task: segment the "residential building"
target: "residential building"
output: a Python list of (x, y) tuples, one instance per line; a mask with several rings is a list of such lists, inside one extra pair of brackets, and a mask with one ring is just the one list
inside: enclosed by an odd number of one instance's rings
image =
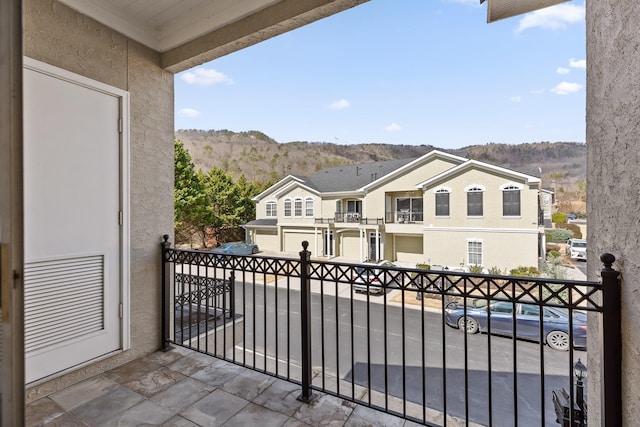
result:
[(244, 225), (251, 240), (264, 250), (282, 252), (297, 252), (303, 239), (309, 241), (312, 255), (330, 258), (335, 256), (362, 261), (388, 259), (393, 261), (434, 264), (456, 268), (478, 265), (508, 270), (520, 266), (537, 266), (542, 233), (539, 221), (539, 206), (540, 178), (494, 165), (434, 150), (416, 159), (395, 160), (326, 168), (307, 177), (287, 176), (254, 198), (257, 204), (257, 219)]
[[(207, 15), (176, 2), (167, 21), (150, 19), (160, 2), (127, 2), (102, 1), (8, 0), (0, 2), (0, 172), (0, 236), (1, 336), (0, 391), (2, 426), (24, 425), (24, 246), (27, 232), (24, 221), (25, 175), (39, 166), (22, 159), (29, 129), (23, 127), (23, 56), (109, 86), (119, 107), (125, 106), (128, 96), (130, 113), (122, 122), (123, 132), (129, 134), (130, 173), (119, 178), (127, 191), (118, 203), (128, 200), (130, 208), (123, 206), (123, 224), (129, 224), (129, 234), (118, 238), (129, 251), (129, 257), (119, 256), (121, 276), (129, 276), (128, 299), (124, 299), (121, 327), (129, 329), (130, 340), (116, 350), (58, 372), (48, 381), (29, 385), (28, 393), (50, 392), (144, 355), (160, 347), (158, 292), (160, 261), (157, 248), (161, 235), (172, 231), (173, 96), (173, 74), (365, 2), (361, 0), (291, 0), (228, 3), (252, 6), (234, 13)], [(637, 214), (640, 203), (640, 181), (638, 139), (640, 132), (640, 34), (635, 23), (640, 22), (640, 2), (633, 0), (601, 0), (584, 2), (586, 10), (587, 60), (587, 211), (590, 227), (588, 242), (590, 255), (608, 251), (616, 255), (622, 279), (622, 411), (623, 425), (635, 425), (640, 419), (640, 406), (634, 404), (640, 396), (640, 361), (638, 357), (640, 317), (636, 303), (640, 280), (640, 261), (636, 236), (640, 230)], [(596, 321), (589, 321), (589, 425), (600, 425), (601, 387), (599, 326)], [(588, 256), (588, 276), (596, 280), (600, 265), (596, 256)], [(119, 209), (104, 221), (119, 221)], [(64, 168), (56, 164), (49, 175), (54, 176)], [(79, 198), (73, 201), (74, 208), (85, 202)], [(492, 2), (509, 6), (512, 2), (496, 0)], [(205, 0), (203, 8), (217, 2)], [(49, 236), (40, 236), (34, 240), (45, 241)], [(195, 16), (204, 21), (189, 20)]]

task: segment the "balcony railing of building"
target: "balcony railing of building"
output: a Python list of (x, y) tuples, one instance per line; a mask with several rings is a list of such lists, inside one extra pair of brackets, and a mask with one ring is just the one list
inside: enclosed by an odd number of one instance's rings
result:
[(172, 249), (166, 236), (162, 245), (163, 331), (164, 348), (181, 345), (300, 385), (300, 400), (309, 402), (316, 390), (430, 426), (457, 425), (525, 426), (568, 425), (586, 425), (587, 409), (583, 393), (586, 352), (586, 315), (598, 317), (601, 336), (589, 336), (600, 341), (600, 380), (603, 385), (601, 414), (607, 425), (620, 425), (621, 404), (620, 369), (620, 306), (618, 273), (612, 269), (613, 255), (603, 255), (602, 283), (489, 275), (316, 261), (311, 261), (305, 241), (299, 258), (221, 255), (210, 252)]
[(424, 219), (422, 211), (391, 211), (386, 213), (385, 218), (385, 223), (422, 223)]
[(364, 217), (359, 213), (336, 213), (333, 218), (315, 218), (315, 224), (327, 224), (344, 223), (360, 225), (376, 225), (383, 224), (384, 222), (383, 218), (370, 218)]

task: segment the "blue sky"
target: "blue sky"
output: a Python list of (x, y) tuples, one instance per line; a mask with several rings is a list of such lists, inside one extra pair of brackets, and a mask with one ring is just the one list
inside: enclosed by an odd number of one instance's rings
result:
[(380, 143), (417, 145), (428, 144), (443, 148), (455, 148), (492, 142), (513, 144), (543, 141), (585, 142), (585, 33), (584, 0), (576, 0), (518, 17), (486, 24), (486, 7), (477, 0), (373, 0), (362, 5), (178, 74), (175, 78), (176, 129), (228, 129), (236, 132), (258, 130), (282, 143), (294, 141), (329, 142), (341, 144)]

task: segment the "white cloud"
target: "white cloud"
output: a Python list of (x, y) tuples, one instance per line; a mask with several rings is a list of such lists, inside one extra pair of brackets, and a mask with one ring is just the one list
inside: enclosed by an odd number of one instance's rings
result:
[(545, 93), (547, 91), (544, 89), (533, 89), (535, 90), (531, 90), (531, 94), (537, 95)]
[(570, 73), (570, 69), (562, 67), (558, 67), (556, 71), (559, 74), (565, 75)]
[(522, 97), (520, 96), (514, 96), (510, 98), (511, 102), (516, 103), (520, 103), (522, 101)]
[(555, 6), (544, 8), (527, 14), (519, 20), (519, 25), (516, 31), (521, 32), (527, 29), (537, 27), (556, 30), (559, 29), (564, 29), (568, 26), (566, 25), (585, 21), (585, 9), (584, 5), (566, 4), (560, 4)]
[(349, 101), (345, 100), (346, 99), (342, 99), (337, 101), (336, 101), (329, 105), (329, 109), (338, 110), (344, 109), (349, 107), (350, 105)]
[(177, 113), (178, 116), (191, 118), (198, 117), (201, 113), (200, 111), (190, 108), (182, 108), (184, 109), (180, 109)]
[(398, 124), (394, 122), (383, 128), (387, 131), (390, 132), (394, 132), (402, 130), (402, 127)]
[(566, 95), (571, 93), (578, 92), (582, 87), (582, 85), (577, 83), (561, 82), (550, 91), (558, 95)]
[(195, 70), (183, 72), (180, 76), (183, 81), (189, 84), (193, 84), (203, 86), (208, 86), (214, 84), (223, 83), (232, 84), (234, 81), (223, 73), (215, 70), (216, 69), (196, 68)]
[(586, 59), (580, 60), (574, 59), (576, 58), (571, 58), (569, 61), (569, 66), (573, 68), (587, 69), (586, 68)]

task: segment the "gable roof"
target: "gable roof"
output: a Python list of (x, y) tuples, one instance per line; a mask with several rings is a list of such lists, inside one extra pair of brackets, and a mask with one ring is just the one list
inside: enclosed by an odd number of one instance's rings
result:
[(527, 184), (540, 183), (541, 179), (532, 175), (526, 174), (502, 167), (474, 160), (468, 160), (466, 162), (445, 171), (422, 182), (416, 185), (416, 188), (423, 188), (439, 181), (444, 180), (451, 176), (469, 169), (480, 169), (492, 173), (497, 173), (517, 179), (524, 180)]

